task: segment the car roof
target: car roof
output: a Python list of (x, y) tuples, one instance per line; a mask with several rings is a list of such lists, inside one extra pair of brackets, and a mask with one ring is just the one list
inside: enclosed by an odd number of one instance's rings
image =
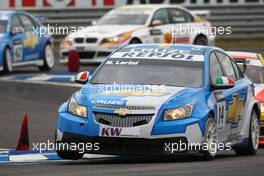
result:
[(261, 59), (260, 57), (263, 57), (258, 55), (260, 54), (257, 53), (251, 52), (232, 51), (227, 51), (227, 54), (232, 57), (235, 61), (240, 62), (244, 60), (249, 65), (258, 66), (263, 67), (264, 66), (264, 62), (263, 58)]
[(162, 5), (156, 4), (143, 4), (139, 5), (126, 5), (118, 7), (120, 8), (149, 8), (153, 10), (153, 11), (158, 9), (165, 8), (176, 8), (176, 7), (181, 9), (185, 9), (186, 10), (184, 7), (176, 5), (172, 5), (160, 4)]
[(229, 55), (234, 59), (258, 59), (257, 53), (249, 52), (233, 51), (227, 51), (228, 56)]

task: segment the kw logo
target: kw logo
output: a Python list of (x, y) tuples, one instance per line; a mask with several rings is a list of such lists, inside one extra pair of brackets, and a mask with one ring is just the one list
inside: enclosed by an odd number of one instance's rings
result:
[(123, 128), (102, 128), (101, 132), (101, 136), (120, 136), (122, 129)]

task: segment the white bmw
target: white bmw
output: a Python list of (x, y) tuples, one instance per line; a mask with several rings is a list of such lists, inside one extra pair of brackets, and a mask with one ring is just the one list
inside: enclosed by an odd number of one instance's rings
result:
[(105, 57), (109, 55), (114, 50), (124, 45), (134, 43), (176, 43), (189, 44), (210, 45), (214, 45), (214, 36), (212, 33), (208, 32), (211, 26), (209, 22), (197, 16), (181, 6), (161, 5), (131, 5), (129, 6), (123, 6), (112, 10), (102, 17), (97, 23), (69, 35), (61, 42), (60, 51), (61, 62), (66, 63), (68, 60), (68, 54), (70, 50), (77, 50), (79, 54), (81, 63), (99, 63), (105, 60)]

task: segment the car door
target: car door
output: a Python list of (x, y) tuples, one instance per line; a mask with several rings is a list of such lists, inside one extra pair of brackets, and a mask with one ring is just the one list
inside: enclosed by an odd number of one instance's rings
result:
[(32, 19), (28, 16), (24, 14), (20, 14), (19, 16), (23, 24), (25, 31), (25, 38), (24, 42), (25, 54), (26, 54), (25, 59), (27, 61), (34, 60), (39, 58), (39, 48), (40, 40), (39, 35), (35, 34), (34, 31), (34, 23)]
[(19, 63), (24, 61), (25, 57), (24, 42), (23, 44), (25, 37), (24, 28), (22, 23), (18, 15), (13, 15), (11, 19), (11, 31), (12, 35), (11, 39), (12, 43), (13, 63)]
[[(223, 92), (223, 90), (214, 90), (213, 93), (216, 99), (216, 105), (215, 109), (216, 113), (216, 119), (218, 135), (219, 142), (223, 142), (227, 141), (227, 137), (231, 134), (231, 130), (229, 126), (228, 128), (226, 125), (226, 118), (227, 114), (226, 109), (226, 98)], [(215, 52), (212, 52), (210, 55), (210, 75), (211, 83), (212, 85), (216, 85), (216, 78), (219, 77), (225, 76), (224, 72), (216, 56)]]
[(160, 9), (155, 12), (152, 18), (149, 29), (150, 34), (151, 38), (154, 43), (164, 43), (163, 31), (165, 31), (166, 27), (169, 23), (169, 16), (168, 12), (166, 8), (162, 9)]
[(234, 81), (235, 81), (235, 85), (234, 87), (229, 89), (223, 90), (224, 95), (226, 98), (226, 130), (229, 132), (231, 129), (231, 133), (227, 138), (228, 141), (233, 141), (233, 142), (238, 140), (241, 138), (240, 133), (241, 127), (242, 125), (241, 120), (243, 120), (243, 114), (247, 98), (248, 87), (250, 86), (249, 82), (243, 80), (244, 76), (243, 75), (233, 60), (227, 55), (221, 52), (217, 51), (216, 55), (220, 63), (223, 70), (225, 76)]

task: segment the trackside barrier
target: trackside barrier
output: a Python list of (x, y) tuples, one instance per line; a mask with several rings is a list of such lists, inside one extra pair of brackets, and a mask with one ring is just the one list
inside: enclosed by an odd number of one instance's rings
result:
[[(222, 5), (205, 5), (185, 6), (190, 10), (198, 15), (204, 14), (209, 11), (211, 13), (205, 16), (211, 23), (212, 21), (212, 26), (221, 26), (225, 27), (230, 26), (232, 27), (232, 35), (228, 35), (216, 36), (222, 38), (264, 38), (264, 4), (258, 4), (260, 5), (253, 4), (243, 5), (233, 4), (226, 5), (222, 4)], [(97, 20), (112, 8), (85, 8), (81, 9), (28, 9), (26, 10), (36, 16), (43, 16), (48, 19), (45, 25), (49, 24), (52, 26), (67, 26), (65, 27), (74, 26), (88, 26), (92, 24), (92, 22)], [(66, 36), (62, 34), (54, 35), (55, 41), (56, 43), (62, 38)]]

